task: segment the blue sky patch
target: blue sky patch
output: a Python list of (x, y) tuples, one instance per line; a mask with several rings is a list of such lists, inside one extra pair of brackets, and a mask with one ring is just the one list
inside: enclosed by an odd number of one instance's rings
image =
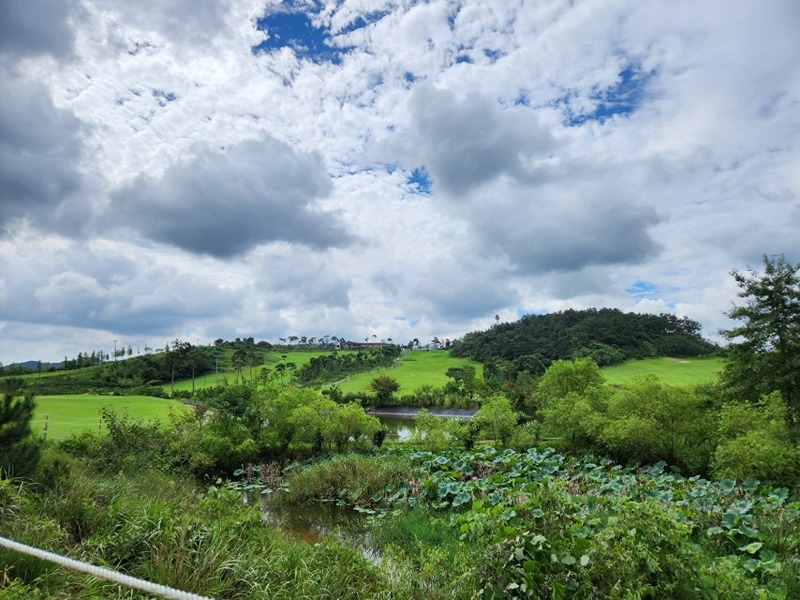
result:
[(492, 63), (496, 62), (500, 58), (506, 55), (503, 51), (494, 49), (484, 48), (483, 53)]
[(663, 290), (660, 286), (643, 280), (638, 280), (624, 289), (631, 296), (637, 299), (654, 298), (659, 297)]
[(409, 186), (416, 189), (418, 193), (429, 194), (431, 193), (432, 181), (429, 173), (424, 166), (420, 166), (412, 171), (411, 176), (406, 180)]
[(299, 12), (294, 11), (273, 13), (257, 20), (257, 30), (267, 32), (268, 38), (250, 49), (253, 53), (268, 52), (283, 48), (291, 48), (300, 59), (304, 58), (317, 62), (331, 62), (338, 65), (341, 61), (341, 57), (349, 48), (341, 47), (331, 44), (330, 28), (317, 26), (311, 21), (313, 13)]
[(360, 15), (345, 27), (341, 29), (340, 33), (345, 34), (365, 27), (375, 23), (391, 13), (388, 9), (384, 11), (375, 11), (364, 15)]
[[(597, 121), (601, 123), (614, 116), (620, 115), (625, 116), (633, 113), (642, 102), (646, 85), (654, 75), (653, 71), (647, 72), (643, 71), (634, 65), (629, 65), (619, 73), (619, 81), (614, 85), (605, 89), (595, 91), (590, 98), (596, 102), (595, 110), (589, 113), (569, 114), (566, 121), (567, 125), (578, 126), (588, 121)], [(570, 97), (574, 97), (574, 93), (565, 96), (555, 103), (561, 105), (566, 104)]]
[(165, 92), (161, 90), (153, 89), (151, 92), (153, 97), (156, 98), (160, 106), (164, 107), (167, 103), (175, 101), (177, 97), (174, 93), (170, 92)]

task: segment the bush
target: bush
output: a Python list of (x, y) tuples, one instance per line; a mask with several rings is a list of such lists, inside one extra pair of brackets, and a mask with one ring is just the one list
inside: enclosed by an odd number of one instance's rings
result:
[(286, 478), (288, 489), (278, 500), (290, 504), (321, 500), (343, 499), (348, 503), (362, 506), (377, 503), (376, 494), (386, 494), (388, 485), (394, 486), (399, 481), (408, 481), (412, 476), (412, 467), (407, 461), (386, 457), (370, 457), (351, 454), (352, 455), (338, 455), (327, 461), (289, 472)]
[(751, 478), (772, 480), (787, 485), (794, 485), (800, 478), (800, 449), (791, 443), (786, 420), (787, 407), (777, 392), (764, 397), (759, 403), (731, 403), (723, 406), (719, 415), (718, 436), (720, 441), (713, 455), (712, 470), (716, 477), (728, 477), (741, 480)]

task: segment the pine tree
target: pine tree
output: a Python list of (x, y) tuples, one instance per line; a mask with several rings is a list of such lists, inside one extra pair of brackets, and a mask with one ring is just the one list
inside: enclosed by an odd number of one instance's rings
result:
[(30, 424), (35, 407), (34, 395), (29, 391), (23, 391), (24, 381), (20, 379), (8, 379), (3, 382), (3, 401), (0, 407), (0, 477), (4, 478), (15, 477), (27, 477), (33, 474), (38, 464), (41, 453), (42, 441), (32, 437)]
[(750, 269), (744, 273), (734, 271), (732, 274), (741, 290), (738, 297), (745, 299), (745, 303), (730, 310), (726, 315), (742, 323), (738, 326), (721, 332), (729, 341), (729, 359), (723, 374), (723, 383), (728, 392), (737, 399), (757, 401), (765, 395), (777, 390), (789, 408), (787, 416), (791, 430), (800, 416), (800, 263), (793, 265), (782, 256), (764, 256), (764, 273)]

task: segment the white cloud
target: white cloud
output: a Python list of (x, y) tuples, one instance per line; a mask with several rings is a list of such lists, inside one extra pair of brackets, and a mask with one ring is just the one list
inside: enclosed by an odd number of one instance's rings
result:
[[(728, 271), (758, 264), (762, 253), (781, 253), (800, 261), (800, 42), (796, 33), (800, 10), (793, 0), (769, 3), (604, 1), (492, 2), (350, 0), (324, 3), (313, 23), (328, 30), (330, 44), (346, 50), (337, 62), (298, 56), (292, 49), (253, 53), (264, 37), (255, 21), (280, 5), (278, 1), (136, 3), (118, 0), (48, 3), (11, 0), (0, 9), (0, 71), (6, 83), (0, 102), (0, 314), (1, 360), (53, 359), (126, 337), (148, 337), (154, 347), (176, 336), (209, 339), (239, 335), (380, 337), (396, 339), (453, 337), (526, 312), (597, 306), (674, 311), (702, 321), (708, 334), (724, 325), (722, 314), (736, 295)], [(431, 177), (430, 191), (416, 194), (411, 172), (423, 166)]]

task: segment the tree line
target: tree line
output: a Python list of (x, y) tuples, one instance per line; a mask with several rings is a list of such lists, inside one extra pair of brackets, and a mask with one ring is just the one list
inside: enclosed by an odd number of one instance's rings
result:
[(300, 385), (317, 385), (337, 381), (358, 373), (391, 366), (400, 354), (401, 350), (399, 346), (387, 345), (381, 348), (369, 350), (361, 350), (356, 352), (334, 353), (312, 357), (309, 362), (298, 369), (294, 376), (294, 380)]
[(711, 354), (719, 350), (717, 346), (701, 337), (699, 322), (669, 314), (652, 315), (623, 312), (617, 309), (568, 310), (542, 315), (528, 315), (513, 323), (499, 323), (485, 331), (472, 332), (453, 343), (451, 352), (454, 356), (471, 358), (486, 365), (496, 363), (498, 370), (515, 371), (526, 370), (540, 376), (547, 367), (557, 360), (569, 360), (577, 358), (589, 358), (601, 366), (620, 363), (630, 359), (664, 356), (695, 356)]

